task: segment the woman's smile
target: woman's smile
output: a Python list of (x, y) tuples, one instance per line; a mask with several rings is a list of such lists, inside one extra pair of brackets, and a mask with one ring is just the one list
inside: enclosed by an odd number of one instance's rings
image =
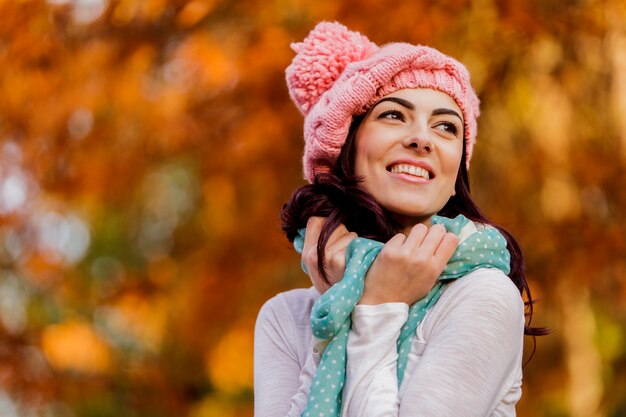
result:
[(388, 171), (393, 174), (398, 174), (397, 177), (411, 181), (416, 181), (422, 179), (417, 183), (422, 183), (434, 177), (431, 173), (432, 169), (429, 164), (423, 161), (396, 161), (389, 166)]

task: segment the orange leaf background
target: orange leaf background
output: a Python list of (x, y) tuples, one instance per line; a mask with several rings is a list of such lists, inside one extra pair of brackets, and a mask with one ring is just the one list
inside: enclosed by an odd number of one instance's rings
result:
[[(473, 192), (486, 213), (517, 235), (526, 251), (528, 276), (538, 302), (534, 324), (554, 328), (552, 335), (537, 340), (537, 353), (525, 369), (524, 394), (518, 408), (519, 416), (626, 416), (626, 198), (626, 5), (620, 0), (574, 2), (493, 0), (456, 0), (403, 2), (306, 0), (299, 1), (149, 0), (0, 0), (0, 328), (0, 416), (252, 416), (252, 334), (255, 316), (263, 302), (277, 292), (309, 284), (296, 255), (279, 230), (278, 212), (293, 190), (303, 182), (301, 173), (302, 119), (288, 97), (283, 74), (293, 55), (288, 44), (302, 39), (318, 20), (338, 20), (380, 43), (399, 40), (431, 45), (467, 63), (483, 106), (471, 176)], [(534, 346), (528, 338), (526, 357)]]

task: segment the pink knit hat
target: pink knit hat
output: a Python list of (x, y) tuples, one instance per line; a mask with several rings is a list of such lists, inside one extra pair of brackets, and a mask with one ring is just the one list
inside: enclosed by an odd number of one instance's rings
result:
[(304, 128), (305, 147), (303, 161), (305, 178), (312, 181), (316, 173), (331, 171), (346, 139), (353, 116), (363, 114), (382, 97), (398, 90), (409, 88), (428, 88), (444, 92), (453, 98), (463, 113), (468, 168), (476, 138), (477, 125), (476, 120), (479, 114), (479, 101), (470, 84), (469, 72), (462, 64), (432, 48), (404, 43), (391, 43), (379, 47), (357, 32), (352, 32), (340, 23), (320, 22), (309, 34), (303, 42), (291, 45), (297, 54), (285, 72), (291, 98), (305, 117)]

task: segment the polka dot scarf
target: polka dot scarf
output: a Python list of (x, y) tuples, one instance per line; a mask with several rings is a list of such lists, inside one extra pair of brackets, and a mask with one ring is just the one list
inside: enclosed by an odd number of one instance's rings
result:
[[(335, 417), (340, 415), (342, 392), (345, 381), (347, 340), (351, 324), (351, 313), (363, 294), (365, 274), (384, 245), (380, 242), (363, 238), (356, 238), (349, 245), (346, 252), (346, 271), (342, 280), (327, 291), (316, 301), (311, 314), (311, 323), (313, 335), (318, 338), (329, 341), (323, 353), (309, 392), (307, 405), (302, 417)], [(433, 217), (432, 224), (443, 224), (448, 231), (459, 235), (459, 245), (432, 290), (423, 298), (410, 307), (408, 320), (403, 327), (397, 342), (398, 356), (398, 385), (402, 382), (412, 341), (417, 327), (431, 307), (437, 302), (445, 287), (451, 280), (461, 277), (479, 268), (498, 268), (506, 274), (510, 272), (510, 255), (506, 247), (507, 242), (496, 228), (472, 222), (461, 215), (453, 219), (437, 216)], [(296, 249), (301, 254), (304, 242), (304, 228), (293, 242)]]

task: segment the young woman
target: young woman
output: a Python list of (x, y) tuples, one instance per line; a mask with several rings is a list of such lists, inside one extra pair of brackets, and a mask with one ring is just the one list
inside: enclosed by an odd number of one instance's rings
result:
[(319, 23), (302, 43), (293, 45), (297, 53), (286, 74), (291, 97), (305, 116), (304, 173), (310, 184), (297, 190), (282, 210), (283, 230), (302, 255), (302, 264), (314, 287), (289, 291), (270, 299), (260, 311), (255, 331), (255, 413), (256, 417), (309, 416), (395, 416), (513, 416), (521, 394), (523, 335), (542, 333), (525, 325), (523, 294), (531, 298), (523, 272), (523, 259), (518, 243), (505, 230), (489, 221), (470, 198), (467, 170), (475, 141), (479, 104), (463, 64), (431, 48), (400, 43), (378, 46), (338, 23)]

